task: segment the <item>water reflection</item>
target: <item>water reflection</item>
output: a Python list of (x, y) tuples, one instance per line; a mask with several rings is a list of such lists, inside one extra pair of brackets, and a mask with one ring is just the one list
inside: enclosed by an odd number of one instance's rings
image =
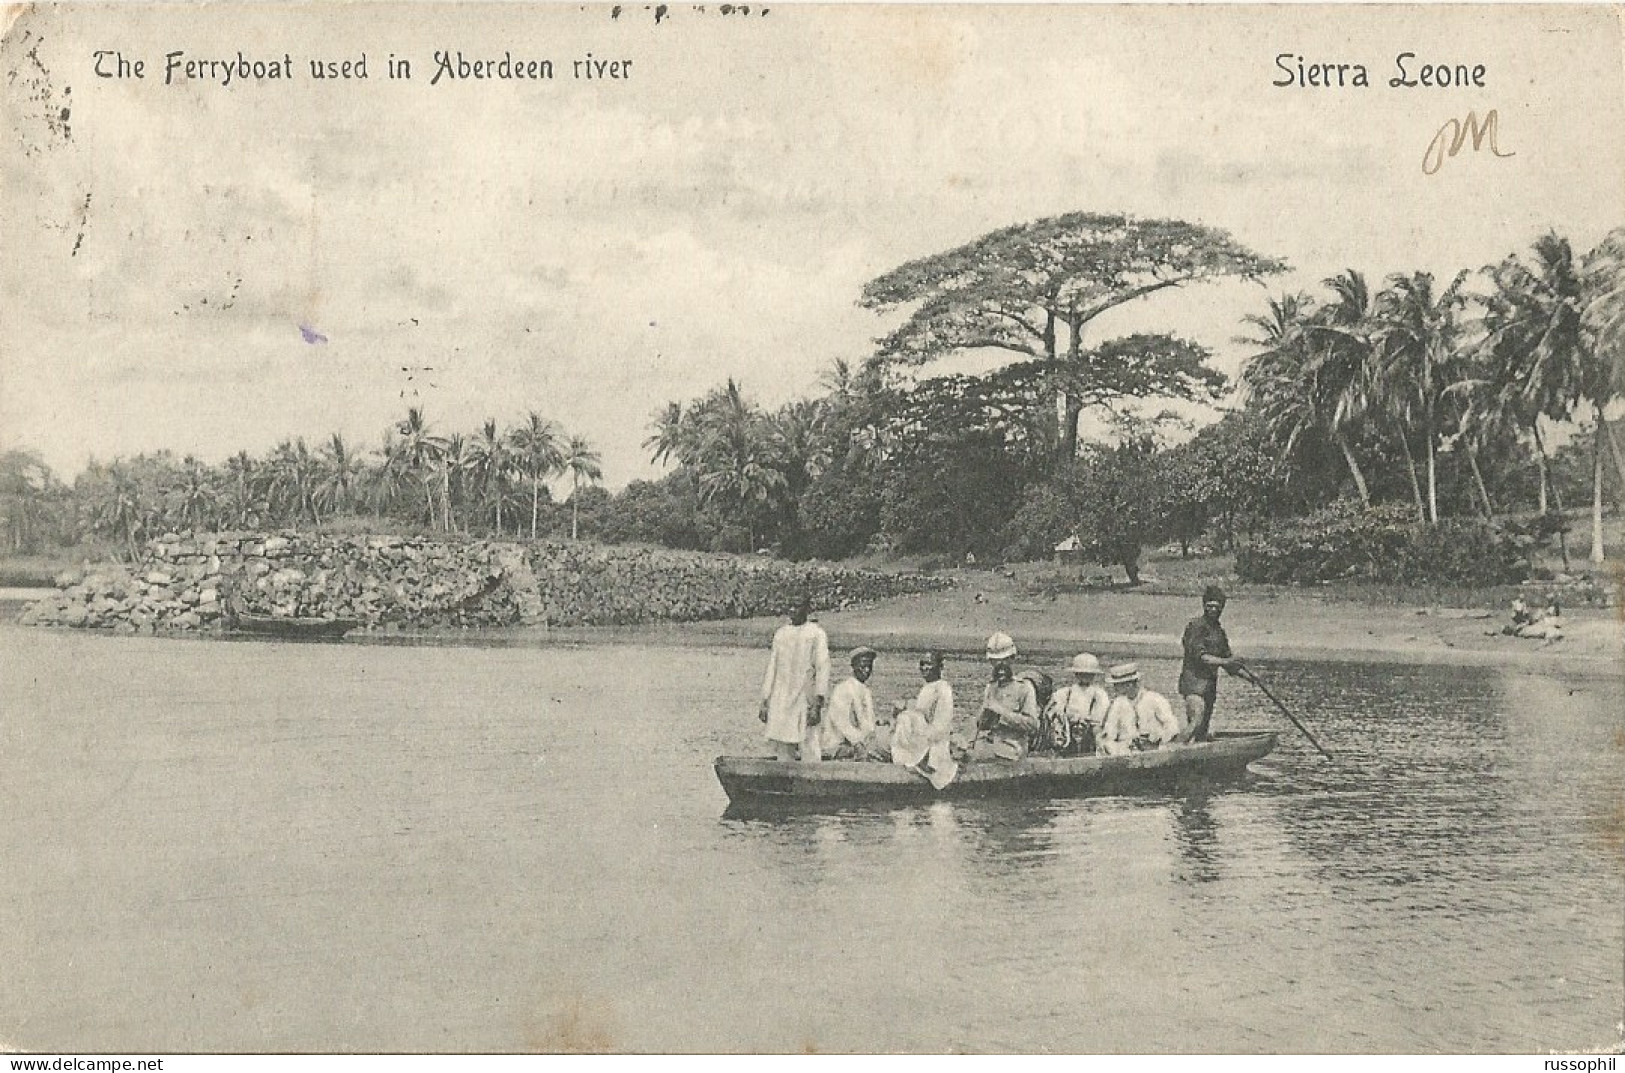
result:
[[(1053, 800), (949, 800), (821, 811), (727, 811), (709, 760), (762, 748), (750, 697), (761, 681), (760, 651), (647, 646), (508, 649), (190, 644), (11, 631), (0, 637), (0, 900), (21, 927), (0, 930), (0, 1002), (26, 1030), (17, 1045), (274, 1050), (313, 1040), (341, 1049), (524, 1049), (516, 1002), (557, 991), (615, 997), (616, 1046), (645, 1051), (771, 1050), (1334, 1051), (1569, 1050), (1617, 1043), (1625, 869), (1599, 832), (1618, 801), (1625, 704), (1619, 682), (1427, 669), (1277, 664), (1269, 681), (1339, 757), (1325, 762), (1249, 690), (1225, 687), (1220, 725), (1282, 729), (1278, 749), (1237, 780), (1191, 779), (1139, 792)], [(1103, 1016), (1127, 983), (1155, 1001), (1154, 1019)], [(894, 660), (875, 688), (883, 703), (912, 689), (907, 667)], [(150, 1002), (120, 1003), (120, 989), (156, 980)], [(263, 1021), (245, 1015), (242, 981), (258, 987)], [(62, 968), (93, 961), (109, 973), (93, 981)], [(109, 923), (106, 889), (131, 910)], [(969, 663), (955, 687), (974, 692)]]
[(1282, 828), (1295, 849), (1339, 880), (1375, 881), (1398, 887), (1452, 874), (1495, 851), (1506, 833), (1508, 796), (1499, 785), (1507, 757), (1506, 722), (1496, 676), (1475, 670), (1391, 668), (1377, 681), (1368, 669), (1357, 667), (1315, 668), (1311, 674), (1290, 665), (1277, 673), (1339, 745), (1336, 762), (1298, 764), (1276, 788)]
[(1210, 883), (1219, 880), (1219, 832), (1210, 807), (1212, 791), (1204, 788), (1192, 792), (1182, 799), (1173, 802), (1172, 810), (1174, 838), (1183, 867), (1179, 877), (1195, 883)]
[(1032, 898), (1078, 887), (1078, 872), (1113, 867), (1124, 825), (1169, 846), (1168, 858), (1144, 854), (1127, 863), (1139, 868), (1162, 861), (1162, 872), (1167, 880), (1198, 884), (1218, 883), (1224, 873), (1225, 846), (1215, 804), (1230, 794), (1248, 795), (1273, 783), (1268, 777), (1244, 773), (1224, 778), (1186, 777), (1173, 786), (1095, 797), (1048, 799), (945, 799), (924, 804), (871, 805), (819, 809), (764, 805), (729, 805), (719, 821), (730, 836), (751, 845), (788, 885), (815, 887), (849, 878), (853, 857), (870, 854), (953, 869), (966, 882), (993, 887), (1019, 883)]

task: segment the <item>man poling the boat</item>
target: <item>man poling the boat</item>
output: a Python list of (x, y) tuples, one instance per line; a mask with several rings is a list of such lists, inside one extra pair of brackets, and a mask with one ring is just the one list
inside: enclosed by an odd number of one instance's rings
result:
[(1222, 669), (1233, 675), (1240, 673), (1244, 667), (1243, 661), (1232, 654), (1228, 637), (1220, 621), (1226, 604), (1226, 594), (1216, 586), (1208, 586), (1203, 593), (1203, 614), (1187, 623), (1182, 640), (1183, 660), (1178, 686), (1184, 708), (1184, 727), (1180, 739), (1186, 741), (1204, 741), (1208, 739), (1211, 719), (1216, 698), (1218, 672)]
[(818, 728), (829, 691), (830, 672), (827, 636), (821, 626), (810, 620), (813, 605), (810, 596), (803, 596), (790, 612), (790, 622), (776, 630), (762, 690), (759, 718), (766, 726), (765, 733), (777, 760), (821, 761), (821, 736)]
[(1008, 761), (1021, 760), (1028, 754), (1033, 736), (1039, 730), (1041, 714), (1035, 688), (1030, 681), (1014, 676), (1014, 661), (1019, 651), (1010, 635), (1000, 632), (989, 636), (985, 653), (991, 666), (991, 680), (985, 691), (978, 721), (978, 733), (969, 754), (972, 761), (1004, 760)]

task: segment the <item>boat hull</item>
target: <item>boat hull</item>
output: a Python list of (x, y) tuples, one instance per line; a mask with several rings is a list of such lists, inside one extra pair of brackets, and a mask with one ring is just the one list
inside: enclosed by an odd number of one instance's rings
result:
[(328, 619), (243, 615), (238, 615), (230, 625), (230, 631), (241, 635), (289, 640), (322, 641), (335, 641), (341, 639), (344, 634), (360, 625), (359, 621), (348, 619)]
[(1271, 751), (1278, 742), (1275, 732), (1229, 732), (1198, 744), (1117, 756), (1033, 757), (1013, 762), (994, 761), (962, 764), (957, 779), (940, 792), (922, 777), (894, 764), (830, 760), (822, 763), (788, 762), (765, 758), (719, 757), (714, 764), (723, 789), (734, 804), (840, 804), (874, 801), (991, 796), (1060, 797), (1117, 792), (1190, 776), (1236, 773)]

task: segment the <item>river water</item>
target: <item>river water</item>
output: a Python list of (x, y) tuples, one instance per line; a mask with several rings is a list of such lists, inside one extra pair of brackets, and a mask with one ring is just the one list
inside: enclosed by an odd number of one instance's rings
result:
[[(1277, 726), (1282, 745), (1242, 779), (1154, 794), (1025, 803), (950, 802), (819, 815), (732, 817), (709, 764), (715, 755), (763, 752), (753, 708), (764, 656), (755, 650), (623, 644), (522, 649), (237, 643), (87, 636), (0, 628), (0, 1049), (152, 1051), (880, 1050), (1061, 1051), (1527, 1051), (1618, 1046), (1625, 1003), (1624, 696), (1621, 681), (1444, 668), (1297, 663), (1260, 666), (1339, 758), (1324, 762), (1243, 684), (1226, 681), (1216, 726)], [(882, 705), (913, 691), (912, 657), (884, 658), (873, 686)], [(949, 662), (963, 717), (983, 671), (968, 659)], [(1174, 665), (1142, 660), (1153, 686), (1172, 691)]]

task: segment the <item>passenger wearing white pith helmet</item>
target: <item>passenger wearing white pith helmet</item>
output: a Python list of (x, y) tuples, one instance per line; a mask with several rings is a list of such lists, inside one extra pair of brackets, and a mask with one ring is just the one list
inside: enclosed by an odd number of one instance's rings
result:
[(985, 690), (978, 725), (978, 734), (969, 756), (974, 761), (1023, 759), (1030, 749), (1033, 736), (1040, 728), (1040, 712), (1036, 692), (1031, 682), (1014, 676), (1014, 661), (1018, 651), (1012, 638), (1001, 632), (988, 637), (986, 654), (991, 666), (991, 681)]

